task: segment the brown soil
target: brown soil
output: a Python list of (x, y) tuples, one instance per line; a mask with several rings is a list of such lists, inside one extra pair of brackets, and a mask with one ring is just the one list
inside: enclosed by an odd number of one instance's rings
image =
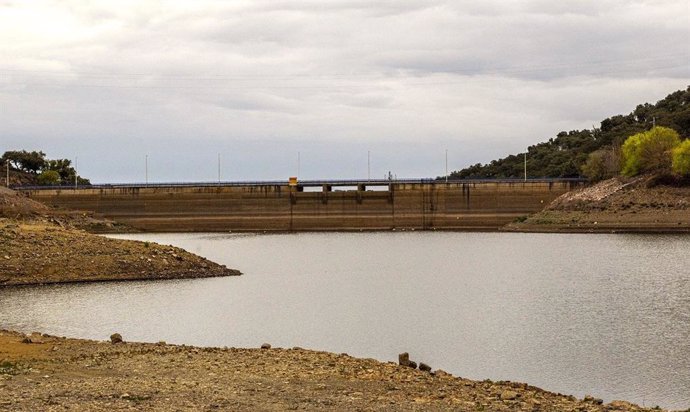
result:
[(175, 247), (135, 241), (111, 239), (91, 234), (80, 230), (37, 222), (20, 222), (0, 219), (0, 285), (15, 285), (94, 281), (166, 279), (225, 276), (241, 274), (237, 272)]
[(58, 209), (53, 209), (39, 202), (33, 200), (21, 193), (8, 189), (4, 187), (0, 187), (0, 218), (4, 218), (23, 221), (39, 221), (45, 223), (55, 224), (63, 227), (76, 228), (85, 230), (92, 233), (124, 233), (136, 231), (131, 228), (123, 224), (108, 220), (91, 212), (86, 212)]
[(2, 187), (0, 193), (0, 286), (92, 281), (168, 279), (225, 276), (241, 274), (237, 271), (217, 264), (178, 248), (143, 242), (110, 239), (88, 233), (78, 228), (114, 228), (112, 224), (89, 215), (66, 211), (55, 211), (42, 204)]
[(506, 226), (504, 230), (525, 231), (583, 232), (690, 232), (690, 186), (684, 183), (665, 179), (659, 176), (648, 175), (631, 179), (613, 178), (585, 188), (564, 194), (555, 200), (541, 212), (532, 215), (522, 222), (515, 222)]
[(217, 410), (247, 411), (276, 410), (440, 411), (445, 410), (470, 411), (644, 411), (649, 410), (621, 401), (604, 404), (590, 396), (582, 400), (518, 383), (467, 380), (439, 371), (431, 373), (369, 359), (358, 359), (345, 355), (299, 349), (271, 349), (201, 348), (161, 344), (126, 343), (118, 344), (51, 337), (38, 334), (28, 336), (0, 330), (0, 410), (24, 411), (53, 410), (93, 411), (110, 410), (182, 411)]

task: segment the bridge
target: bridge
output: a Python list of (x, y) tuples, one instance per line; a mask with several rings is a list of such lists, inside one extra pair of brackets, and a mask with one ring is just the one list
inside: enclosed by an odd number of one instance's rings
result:
[(399, 179), (395, 180), (337, 180), (269, 181), (175, 183), (101, 184), (73, 187), (16, 187), (34, 199), (52, 206), (90, 211), (145, 231), (175, 232), (182, 231), (292, 231), (315, 230), (380, 230), (403, 229), (438, 230), (494, 230), (518, 218), (538, 211), (561, 194), (584, 185), (583, 179), (488, 179), (466, 180)]

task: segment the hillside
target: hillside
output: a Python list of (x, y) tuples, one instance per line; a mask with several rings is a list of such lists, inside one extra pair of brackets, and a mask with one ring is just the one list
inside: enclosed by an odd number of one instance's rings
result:
[[(628, 136), (650, 129), (653, 125), (669, 127), (675, 130), (684, 138), (690, 137), (690, 86), (685, 90), (677, 90), (655, 104), (639, 104), (629, 115), (616, 115), (602, 121), (599, 128), (558, 132), (556, 138), (528, 147), (528, 177), (581, 177), (581, 168), (590, 153), (605, 147), (619, 147)], [(523, 176), (524, 158), (522, 152), (483, 164), (478, 164), (450, 173), (450, 178), (460, 179), (467, 178), (515, 178)]]
[(520, 222), (515, 222), (507, 226), (504, 230), (551, 232), (690, 232), (690, 186), (687, 182), (649, 174), (631, 178), (616, 177), (582, 189), (566, 193), (555, 200), (542, 211), (531, 216)]

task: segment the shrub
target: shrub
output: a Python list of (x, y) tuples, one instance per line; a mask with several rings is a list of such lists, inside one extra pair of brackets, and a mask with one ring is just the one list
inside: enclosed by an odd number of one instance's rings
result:
[(684, 141), (679, 145), (673, 149), (672, 154), (672, 168), (674, 172), (682, 176), (690, 176), (690, 139)]
[(585, 163), (581, 168), (582, 173), (589, 179), (594, 182), (613, 177), (617, 174), (620, 169), (620, 153), (609, 147), (610, 148), (600, 149), (589, 154)]
[(58, 172), (51, 170), (46, 170), (39, 174), (37, 178), (38, 185), (54, 185), (59, 184), (60, 180), (60, 176)]
[(629, 176), (634, 176), (642, 172), (655, 171), (667, 171), (671, 169), (671, 153), (672, 149), (680, 144), (680, 138), (677, 132), (671, 129), (663, 127), (655, 127), (650, 130), (630, 136), (625, 142), (622, 147), (622, 174)]

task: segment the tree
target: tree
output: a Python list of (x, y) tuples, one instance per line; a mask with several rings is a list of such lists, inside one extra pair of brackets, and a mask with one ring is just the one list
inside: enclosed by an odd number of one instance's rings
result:
[(679, 145), (673, 149), (672, 154), (672, 168), (674, 172), (683, 176), (690, 176), (690, 139), (684, 141)]
[(610, 178), (616, 175), (620, 169), (620, 153), (612, 147), (607, 147), (609, 148), (600, 149), (590, 153), (585, 163), (581, 168), (582, 173), (592, 181), (594, 182)]
[(58, 172), (51, 170), (45, 170), (38, 175), (37, 180), (38, 184), (43, 186), (50, 185), (56, 185), (60, 183), (60, 176)]
[(44, 168), (46, 164), (45, 153), (38, 151), (34, 151), (30, 152), (23, 150), (21, 151), (8, 151), (3, 154), (2, 159), (3, 163), (9, 162), (10, 166), (16, 170), (20, 170), (29, 173), (36, 173)]
[[(615, 115), (601, 121), (600, 127), (594, 126), (590, 129), (564, 131), (547, 140), (529, 147), (528, 151), (529, 175), (533, 177), (578, 177), (588, 159), (589, 154), (597, 150), (610, 146), (618, 150), (629, 136), (649, 130), (654, 125), (664, 126), (677, 131), (682, 138), (690, 138), (690, 86), (685, 89), (674, 92), (654, 104), (645, 103), (637, 106), (634, 111), (627, 115)], [(451, 173), (451, 178), (500, 178), (521, 176), (523, 157), (519, 155), (508, 155), (503, 158), (483, 164), (476, 164)], [(516, 130), (516, 134), (522, 133)]]
[(67, 182), (73, 182), (76, 172), (76, 171), (71, 165), (71, 161), (67, 159), (48, 160), (46, 164), (46, 169), (49, 170), (55, 171), (59, 174), (62, 181)]
[(622, 147), (622, 174), (629, 176), (634, 176), (640, 173), (652, 171), (670, 171), (672, 162), (671, 153), (672, 149), (680, 144), (680, 138), (677, 132), (669, 128), (657, 126), (650, 130), (630, 136), (624, 143)]

